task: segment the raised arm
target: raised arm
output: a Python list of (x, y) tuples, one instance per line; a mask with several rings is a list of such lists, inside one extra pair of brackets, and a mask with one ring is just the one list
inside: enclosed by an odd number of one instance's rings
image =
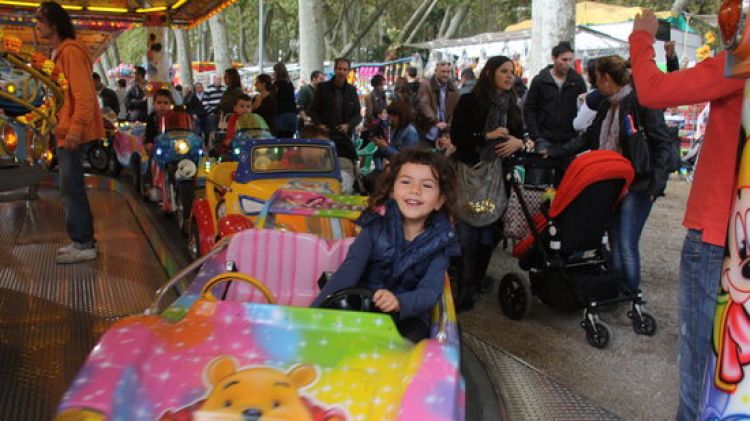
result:
[(713, 101), (742, 91), (744, 84), (744, 79), (729, 79), (724, 76), (727, 52), (723, 51), (719, 55), (702, 61), (692, 68), (666, 73), (657, 68), (654, 58), (655, 54), (653, 46), (654, 38), (647, 30), (636, 30), (629, 36), (630, 46), (630, 58), (633, 77), (640, 103), (646, 107), (658, 109), (682, 105)]

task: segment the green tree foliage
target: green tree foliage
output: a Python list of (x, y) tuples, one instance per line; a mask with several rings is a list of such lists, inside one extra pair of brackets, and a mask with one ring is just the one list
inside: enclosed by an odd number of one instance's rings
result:
[(140, 65), (144, 63), (146, 52), (146, 29), (142, 27), (139, 27), (126, 32), (120, 35), (117, 40), (117, 45), (120, 53), (120, 57), (123, 62), (138, 65)]
[[(362, 38), (357, 47), (350, 55), (355, 61), (383, 60), (393, 43), (404, 36), (400, 32), (412, 16), (419, 4), (419, 0), (410, 2), (386, 0), (326, 0), (324, 4), (326, 17), (327, 37), (334, 40), (327, 56), (331, 58), (336, 49), (342, 48), (351, 37), (364, 27), (368, 18), (374, 12), (379, 14), (378, 21)], [(513, 23), (530, 18), (531, 0), (439, 0), (411, 41), (415, 43), (437, 38), (447, 22), (461, 5), (469, 5), (469, 10), (453, 38), (469, 36), (486, 32), (496, 32)], [(298, 0), (265, 0), (266, 16), (268, 20), (266, 32), (266, 61), (271, 62), (281, 60), (293, 62), (297, 60), (298, 36)], [(240, 61), (240, 36), (244, 35), (245, 56), (252, 63), (257, 62), (258, 24), (258, 0), (240, 0), (224, 11), (230, 52), (233, 60)], [(117, 42), (122, 60), (129, 63), (141, 63), (145, 54), (145, 28), (137, 28), (120, 36)], [(661, 10), (670, 10), (674, 0), (598, 0), (604, 3), (626, 6), (638, 6)], [(687, 9), (690, 14), (715, 14), (722, 0), (690, 0)], [(201, 37), (197, 28), (190, 31), (189, 39), (194, 43)], [(193, 44), (192, 49), (196, 60), (198, 51), (197, 45)]]

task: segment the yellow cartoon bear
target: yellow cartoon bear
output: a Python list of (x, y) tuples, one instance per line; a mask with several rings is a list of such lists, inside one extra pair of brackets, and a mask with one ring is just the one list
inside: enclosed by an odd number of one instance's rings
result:
[(346, 417), (339, 409), (325, 410), (314, 404), (311, 400), (300, 395), (299, 390), (313, 383), (317, 376), (316, 368), (309, 365), (298, 365), (285, 373), (276, 369), (265, 367), (252, 367), (239, 370), (233, 358), (222, 356), (210, 362), (204, 370), (205, 383), (211, 387), (206, 397), (192, 414), (192, 419), (197, 421), (213, 419), (252, 421), (264, 421), (268, 420), (281, 421), (291, 420), (298, 421), (343, 421)]

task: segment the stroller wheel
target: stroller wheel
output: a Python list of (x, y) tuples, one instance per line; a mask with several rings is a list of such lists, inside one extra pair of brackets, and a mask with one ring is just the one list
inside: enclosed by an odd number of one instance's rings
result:
[(599, 349), (606, 348), (613, 336), (613, 333), (609, 325), (601, 321), (597, 321), (592, 325), (587, 323), (586, 330), (586, 338), (588, 343), (592, 346)]
[(656, 332), (657, 328), (657, 323), (653, 315), (646, 311), (642, 311), (640, 319), (637, 314), (637, 313), (633, 315), (632, 319), (632, 325), (634, 330), (636, 334), (641, 335), (650, 336), (654, 336)]
[(498, 299), (504, 314), (509, 318), (515, 320), (520, 320), (528, 315), (531, 309), (532, 295), (529, 281), (524, 276), (511, 273), (504, 276), (499, 283), (498, 294)]

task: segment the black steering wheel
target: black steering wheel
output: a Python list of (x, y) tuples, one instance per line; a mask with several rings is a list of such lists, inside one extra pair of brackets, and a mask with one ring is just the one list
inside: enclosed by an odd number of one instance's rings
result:
[(366, 288), (358, 287), (351, 287), (337, 291), (325, 298), (320, 304), (320, 308), (356, 311), (371, 312), (381, 312), (375, 304), (373, 300), (373, 292)]

